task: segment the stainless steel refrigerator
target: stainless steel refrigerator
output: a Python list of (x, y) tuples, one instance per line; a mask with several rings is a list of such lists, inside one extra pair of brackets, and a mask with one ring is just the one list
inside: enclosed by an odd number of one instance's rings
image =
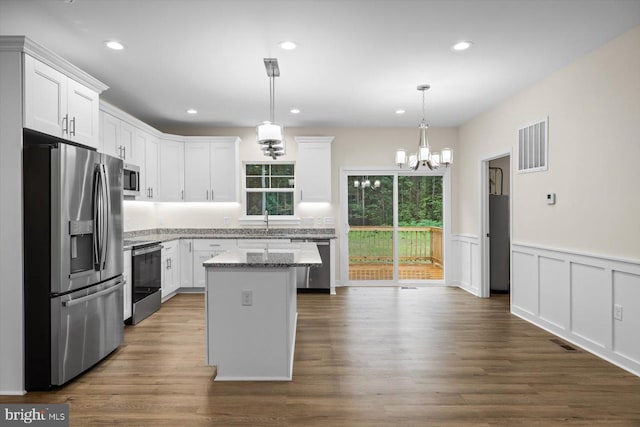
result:
[(23, 154), (24, 260), (25, 386), (27, 390), (41, 390), (64, 384), (94, 365), (118, 347), (123, 339), (123, 301), (122, 188), (123, 164), (121, 160), (78, 145), (72, 145), (60, 139), (25, 129)]

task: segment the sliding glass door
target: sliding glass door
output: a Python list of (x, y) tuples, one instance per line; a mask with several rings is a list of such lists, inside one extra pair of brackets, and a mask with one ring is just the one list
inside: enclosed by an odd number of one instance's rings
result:
[(359, 173), (346, 175), (343, 181), (346, 185), (347, 205), (346, 211), (348, 266), (348, 277), (343, 279), (361, 284), (384, 284), (406, 281), (430, 281), (443, 279), (444, 257), (443, 237), (444, 215), (444, 178), (442, 174), (391, 174)]
[(348, 177), (348, 211), (349, 279), (357, 281), (364, 280), (370, 281), (385, 280), (393, 280), (394, 260), (393, 230), (394, 212), (393, 193), (394, 181), (393, 176), (383, 175), (355, 175)]
[(443, 241), (442, 237), (443, 223), (443, 176), (423, 176), (405, 175), (398, 177), (398, 225), (396, 229), (398, 234), (398, 252), (399, 280), (443, 280)]

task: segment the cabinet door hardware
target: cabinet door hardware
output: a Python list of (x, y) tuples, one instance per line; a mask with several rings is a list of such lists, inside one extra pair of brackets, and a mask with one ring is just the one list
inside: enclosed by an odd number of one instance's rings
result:
[(75, 136), (76, 134), (76, 129), (75, 122), (76, 124), (76, 119), (77, 118), (73, 117), (70, 122), (71, 126), (72, 124), (71, 136)]
[(62, 118), (62, 130), (63, 134), (68, 134), (68, 114), (64, 114), (66, 115)]

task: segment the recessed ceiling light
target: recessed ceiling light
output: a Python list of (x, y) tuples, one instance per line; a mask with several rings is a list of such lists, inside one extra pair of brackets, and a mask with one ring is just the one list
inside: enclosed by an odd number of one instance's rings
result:
[(111, 41), (106, 41), (105, 44), (108, 48), (115, 50), (123, 50), (124, 48), (124, 47), (120, 42), (113, 40)]
[(188, 114), (196, 114), (199, 112), (195, 109), (191, 108), (189, 109), (187, 109), (186, 112)]
[(470, 48), (472, 44), (472, 42), (468, 41), (460, 41), (452, 46), (452, 49), (456, 51), (462, 51), (466, 50)]
[(405, 114), (406, 111), (402, 109), (399, 109), (395, 111), (395, 114), (400, 115)]
[(297, 44), (295, 42), (291, 41), (284, 41), (279, 43), (280, 48), (284, 50), (292, 50), (296, 48), (297, 46)]
[(290, 113), (294, 114), (298, 114), (302, 111), (298, 110), (300, 109), (294, 108), (290, 110)]

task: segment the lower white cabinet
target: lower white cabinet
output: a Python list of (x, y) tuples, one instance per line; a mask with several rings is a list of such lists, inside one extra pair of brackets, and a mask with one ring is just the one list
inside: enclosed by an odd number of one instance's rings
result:
[(207, 260), (229, 249), (235, 248), (237, 247), (235, 239), (193, 239), (193, 287), (200, 288), (205, 288), (205, 270), (203, 263)]
[(180, 239), (179, 247), (180, 269), (180, 288), (191, 288), (194, 286), (193, 281), (193, 239)]
[(162, 293), (161, 295), (163, 299), (174, 293), (180, 287), (179, 274), (179, 253), (178, 248), (179, 244), (179, 240), (175, 240), (162, 243), (163, 249), (162, 248), (161, 263), (162, 270), (161, 277), (161, 285)]
[(132, 265), (131, 250), (124, 250), (124, 270), (123, 275), (125, 282), (123, 289), (123, 320), (126, 320), (131, 317), (132, 313)]

